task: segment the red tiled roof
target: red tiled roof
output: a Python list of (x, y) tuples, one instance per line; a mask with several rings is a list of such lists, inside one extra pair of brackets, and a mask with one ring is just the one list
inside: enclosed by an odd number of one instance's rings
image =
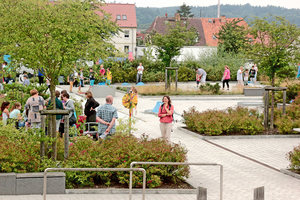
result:
[[(115, 20), (119, 27), (136, 28), (137, 26), (136, 13), (136, 9), (135, 4), (126, 4), (112, 3), (109, 3), (102, 5), (100, 8), (104, 11), (112, 16), (112, 20)], [(97, 14), (101, 16), (103, 15), (102, 12), (98, 11), (96, 11)], [(121, 19), (117, 19), (117, 16), (121, 17), (119, 18)], [(126, 19), (123, 18), (126, 17)]]
[[(198, 42), (193, 46), (217, 46), (219, 40), (215, 37), (216, 35), (224, 24), (231, 21), (235, 19), (242, 19), (240, 18), (228, 18), (222, 17), (220, 18), (195, 18), (181, 19), (181, 21), (187, 21), (188, 25), (188, 27), (193, 27), (197, 30), (199, 38)], [(168, 18), (166, 17), (156, 17), (154, 21), (151, 25), (147, 30), (148, 34), (154, 31), (161, 34), (165, 34), (167, 31), (167, 24), (174, 23), (175, 21), (175, 17)], [(241, 21), (238, 25), (247, 26), (247, 24), (245, 21)]]

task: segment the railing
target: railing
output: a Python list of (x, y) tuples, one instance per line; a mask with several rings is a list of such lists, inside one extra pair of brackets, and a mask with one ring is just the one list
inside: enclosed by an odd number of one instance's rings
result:
[[(133, 169), (133, 166), (138, 164), (143, 165), (172, 165), (176, 166), (181, 165), (189, 165), (208, 166), (220, 166), (220, 200), (224, 199), (223, 198), (223, 165), (215, 163), (191, 163), (173, 162), (133, 162), (130, 164), (130, 168)], [(130, 171), (130, 175), (129, 190), (129, 200), (132, 200), (132, 171)]]
[[(47, 188), (47, 172), (52, 171), (130, 171), (132, 174), (132, 171), (141, 171), (143, 174), (143, 181), (142, 196), (142, 200), (145, 200), (146, 179), (146, 170), (142, 168), (46, 168), (44, 172), (44, 178), (43, 183), (44, 181), (43, 188), (43, 200), (46, 200)], [(131, 196), (128, 197), (131, 198)]]

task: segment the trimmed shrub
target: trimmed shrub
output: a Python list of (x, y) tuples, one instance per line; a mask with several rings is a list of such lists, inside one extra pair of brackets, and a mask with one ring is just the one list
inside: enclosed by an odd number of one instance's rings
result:
[(237, 134), (242, 135), (250, 135), (261, 134), (263, 131), (262, 119), (258, 115), (257, 111), (239, 107), (234, 109), (230, 108), (224, 111), (214, 110), (210, 110), (203, 112), (199, 112), (193, 107), (188, 111), (184, 111), (183, 117), (186, 125), (189, 130), (194, 131), (200, 134), (209, 135), (233, 135)]
[[(57, 157), (58, 161), (54, 162), (48, 157), (41, 159), (40, 155), (40, 141), (44, 141), (51, 145), (51, 139), (47, 137), (39, 137), (43, 134), (34, 133), (30, 128), (27, 132), (24, 129), (18, 130), (11, 126), (4, 126), (0, 125), (0, 137), (1, 141), (0, 146), (0, 173), (14, 172), (18, 173), (35, 172), (40, 172), (49, 167), (67, 167), (74, 168), (78, 167), (103, 168), (129, 168), (132, 161), (147, 161), (184, 162), (187, 160), (186, 155), (186, 150), (180, 145), (168, 143), (160, 139), (148, 139), (146, 136), (139, 139), (131, 135), (117, 134), (104, 141), (101, 143), (97, 142), (86, 136), (75, 137), (71, 138), (69, 153), (69, 159), (64, 161), (64, 142), (62, 138), (57, 138)], [(66, 172), (66, 182), (68, 188), (77, 187), (92, 186), (96, 184), (109, 185), (114, 183), (128, 186), (129, 180), (129, 172)], [(147, 187), (151, 188), (160, 186), (163, 183), (181, 180), (189, 176), (189, 167), (179, 166), (146, 166), (141, 166), (147, 170)], [(133, 174), (133, 186), (141, 187), (142, 183), (142, 174), (137, 172)]]
[(291, 151), (287, 154), (287, 157), (290, 162), (290, 168), (297, 173), (300, 173), (300, 145), (296, 147)]

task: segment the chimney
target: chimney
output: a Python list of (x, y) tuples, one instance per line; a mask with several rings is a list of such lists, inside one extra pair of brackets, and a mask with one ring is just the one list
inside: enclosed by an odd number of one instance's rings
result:
[(180, 15), (181, 14), (177, 13), (175, 15), (175, 21), (180, 21)]

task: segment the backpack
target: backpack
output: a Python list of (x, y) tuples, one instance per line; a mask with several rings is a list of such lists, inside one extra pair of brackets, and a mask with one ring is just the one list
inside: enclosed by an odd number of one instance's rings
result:
[[(175, 121), (174, 118), (174, 110), (172, 115), (173, 123)], [(162, 113), (163, 107), (164, 103), (163, 105), (162, 103), (160, 107)], [(169, 108), (170, 110), (170, 105)]]
[(38, 112), (43, 109), (43, 101), (41, 97), (39, 95), (38, 99), (34, 98), (32, 98), (32, 103), (30, 108), (32, 112), (36, 113), (40, 113)]

